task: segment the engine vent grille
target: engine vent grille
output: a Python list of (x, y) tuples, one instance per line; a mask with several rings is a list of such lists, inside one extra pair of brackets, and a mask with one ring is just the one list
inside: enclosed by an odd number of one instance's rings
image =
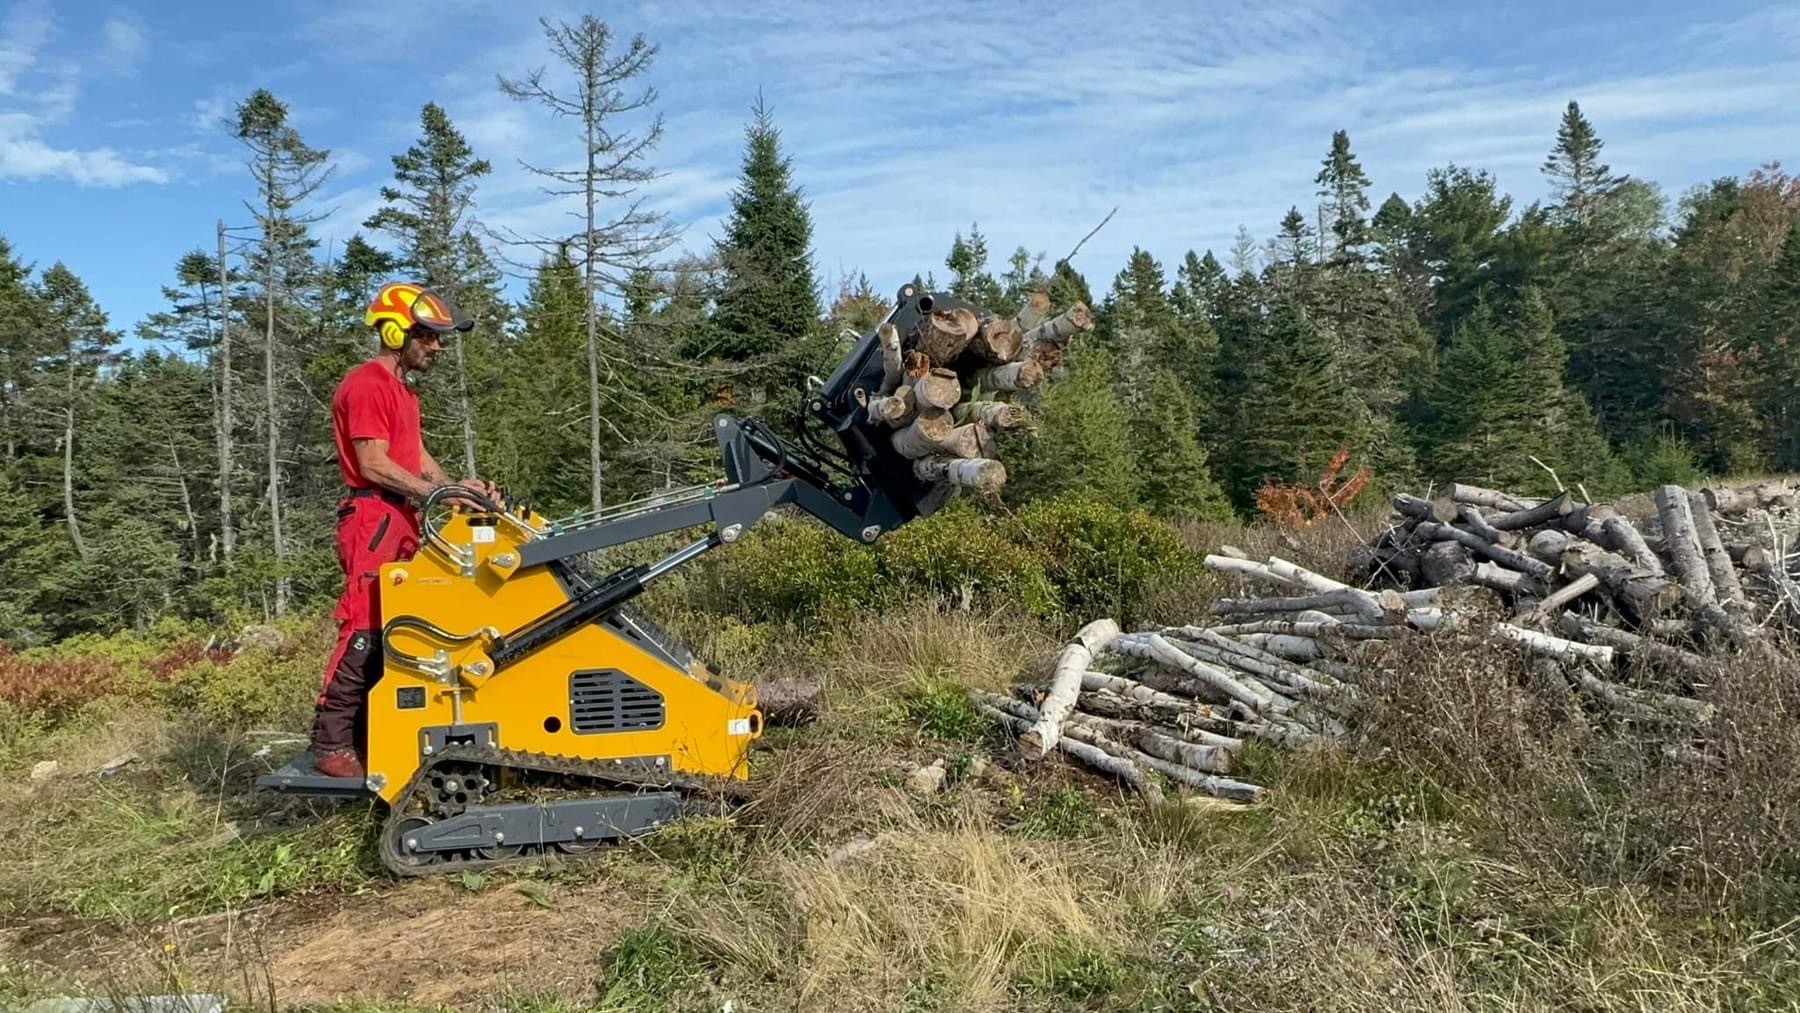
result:
[(570, 677), (570, 698), (571, 728), (578, 733), (591, 733), (652, 730), (661, 727), (665, 718), (663, 698), (658, 692), (616, 669), (574, 672)]

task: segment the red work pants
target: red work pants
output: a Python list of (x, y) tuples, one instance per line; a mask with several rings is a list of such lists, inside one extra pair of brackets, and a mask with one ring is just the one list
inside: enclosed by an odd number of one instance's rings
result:
[(355, 748), (359, 755), (366, 755), (366, 702), (369, 691), (381, 675), (379, 573), (382, 564), (410, 559), (418, 547), (420, 533), (417, 513), (400, 498), (364, 493), (346, 496), (339, 504), (336, 533), (337, 554), (346, 583), (332, 615), (340, 625), (336, 647), (325, 669), (323, 688), (317, 699), (312, 741), (314, 755), (345, 748)]

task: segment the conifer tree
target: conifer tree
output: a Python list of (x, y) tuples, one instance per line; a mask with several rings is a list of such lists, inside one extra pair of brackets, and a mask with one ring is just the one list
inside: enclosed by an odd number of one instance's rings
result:
[(1370, 449), (1370, 424), (1365, 407), (1342, 373), (1332, 340), (1319, 330), (1296, 297), (1281, 292), (1275, 298), (1257, 359), (1241, 394), (1231, 437), (1228, 489), (1235, 504), (1246, 509), (1253, 504), (1256, 489), (1266, 480), (1286, 482), (1315, 480), (1336, 450), (1347, 447), (1353, 455), (1366, 455)]
[(987, 270), (988, 252), (987, 243), (977, 224), (972, 224), (967, 240), (958, 232), (955, 236), (945, 262), (946, 266), (952, 273), (951, 294), (997, 314), (1011, 315), (1005, 305), (1004, 293), (1000, 284)]
[(71, 543), (82, 564), (92, 559), (80, 526), (75, 496), (75, 458), (80, 425), (91, 412), (96, 379), (101, 369), (114, 358), (110, 350), (120, 338), (109, 326), (107, 316), (95, 302), (84, 283), (59, 261), (44, 272), (39, 285), (39, 296), (50, 341), (46, 365), (62, 376), (57, 414), (61, 417), (62, 487), (64, 517)]
[(29, 266), (14, 255), (11, 246), (0, 236), (0, 437), (5, 461), (13, 461), (21, 457), (21, 444), (26, 443), (27, 407), (39, 376), (40, 359), (44, 355), (47, 338), (38, 295), (31, 283)]
[(1333, 239), (1330, 245), (1332, 259), (1346, 261), (1360, 259), (1362, 248), (1368, 240), (1367, 222), (1364, 217), (1370, 205), (1366, 193), (1371, 182), (1351, 151), (1347, 131), (1339, 130), (1333, 133), (1331, 149), (1314, 181), (1319, 185), (1318, 194), (1323, 202), (1323, 215)]
[(1010, 448), (1001, 456), (1010, 463), (1017, 461), (1017, 473), (1008, 483), (1025, 497), (1081, 493), (1124, 507), (1137, 503), (1138, 478), (1130, 448), (1130, 426), (1112, 388), (1112, 359), (1104, 348), (1088, 344), (1075, 345), (1066, 363), (1067, 372), (1046, 390), (1035, 407), (1039, 431), (1034, 439), (1007, 441), (1024, 445)]
[(288, 550), (283, 531), (280, 377), (277, 338), (277, 302), (290, 302), (310, 280), (312, 243), (306, 228), (320, 217), (301, 208), (330, 178), (329, 151), (310, 147), (287, 121), (288, 108), (266, 90), (258, 89), (237, 107), (236, 136), (244, 144), (257, 192), (256, 203), (245, 202), (254, 217), (260, 234), (251, 265), (260, 282), (264, 314), (264, 427), (266, 439), (267, 489), (272, 548), (277, 568), (273, 606), (276, 615), (285, 614), (292, 585), (286, 569)]
[(722, 279), (711, 329), (715, 353), (738, 362), (760, 360), (769, 364), (749, 380), (753, 388), (765, 398), (776, 392), (792, 397), (798, 380), (818, 365), (814, 360), (821, 347), (821, 310), (812, 261), (812, 225), (809, 208), (792, 176), (791, 159), (781, 149), (781, 136), (770, 110), (759, 100), (746, 133), (740, 180), (730, 199), (731, 211), (724, 225), (724, 238), (716, 244)]
[(589, 13), (572, 23), (539, 18), (549, 49), (572, 80), (566, 92), (547, 84), (543, 67), (517, 79), (500, 78), (501, 93), (518, 101), (530, 101), (579, 125), (582, 163), (573, 168), (526, 167), (548, 182), (547, 193), (582, 199), (581, 229), (572, 235), (544, 236), (518, 240), (543, 256), (571, 257), (579, 268), (585, 295), (583, 307), (587, 367), (589, 507), (601, 510), (605, 491), (602, 374), (612, 377), (624, 364), (611, 361), (603, 346), (601, 296), (618, 292), (631, 271), (670, 247), (676, 235), (665, 214), (645, 207), (640, 190), (660, 175), (645, 161), (662, 136), (665, 122), (658, 112), (638, 134), (627, 125), (627, 118), (653, 106), (658, 94), (651, 86), (629, 95), (625, 89), (647, 72), (660, 49), (639, 34), (618, 51), (611, 26)]
[(495, 326), (486, 311), (500, 301), (494, 292), (475, 300), (471, 276), (489, 269), (488, 258), (473, 234), (472, 214), (476, 181), (492, 171), (488, 160), (476, 158), (466, 139), (437, 103), (427, 103), (420, 112), (420, 138), (406, 151), (393, 157), (395, 184), (381, 187), (383, 206), (363, 222), (364, 227), (387, 233), (400, 244), (402, 265), (418, 272), (427, 285), (448, 295), (477, 327), (450, 340), (465, 475), (476, 475), (476, 414), (470, 393), (468, 344), (485, 339), (477, 331)]
[(1557, 224), (1571, 233), (1572, 244), (1582, 261), (1592, 253), (1591, 247), (1609, 231), (1612, 205), (1625, 181), (1599, 159), (1603, 143), (1575, 101), (1569, 101), (1557, 133), (1556, 145), (1541, 167), (1551, 184), (1551, 202), (1548, 208)]
[(1158, 367), (1150, 372), (1145, 409), (1131, 417), (1129, 427), (1137, 468), (1139, 498), (1143, 505), (1168, 517), (1223, 519), (1230, 517), (1231, 504), (1209, 470), (1207, 456), (1198, 439), (1195, 418), (1185, 391), (1172, 370)]

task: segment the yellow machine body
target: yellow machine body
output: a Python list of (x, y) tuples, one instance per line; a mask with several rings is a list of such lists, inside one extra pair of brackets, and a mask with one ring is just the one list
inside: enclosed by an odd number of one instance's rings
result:
[[(747, 778), (749, 747), (763, 729), (753, 687), (720, 677), (678, 648), (660, 643), (628, 622), (589, 622), (498, 671), (486, 651), (490, 638), (461, 639), (484, 629), (498, 635), (517, 630), (569, 601), (570, 594), (547, 566), (518, 568), (519, 546), (533, 534), (509, 516), (458, 512), (439, 526), (439, 535), (462, 556), (459, 560), (427, 540), (412, 560), (382, 566), (380, 600), (383, 627), (397, 616), (416, 617), (458, 638), (450, 641), (411, 627), (389, 632), (382, 678), (371, 688), (368, 707), (367, 769), (382, 798), (393, 803), (444, 728), (479, 729), (493, 739), (475, 744), (575, 759), (660, 764), (686, 774)], [(397, 655), (428, 662), (429, 672)]]

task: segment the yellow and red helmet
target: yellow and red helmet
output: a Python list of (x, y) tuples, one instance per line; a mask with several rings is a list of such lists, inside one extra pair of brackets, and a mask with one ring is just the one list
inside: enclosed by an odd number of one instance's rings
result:
[(402, 348), (409, 333), (417, 327), (439, 335), (469, 330), (473, 324), (448, 298), (425, 286), (408, 282), (397, 282), (382, 285), (365, 311), (365, 323), (377, 330), (384, 346), (394, 349)]

